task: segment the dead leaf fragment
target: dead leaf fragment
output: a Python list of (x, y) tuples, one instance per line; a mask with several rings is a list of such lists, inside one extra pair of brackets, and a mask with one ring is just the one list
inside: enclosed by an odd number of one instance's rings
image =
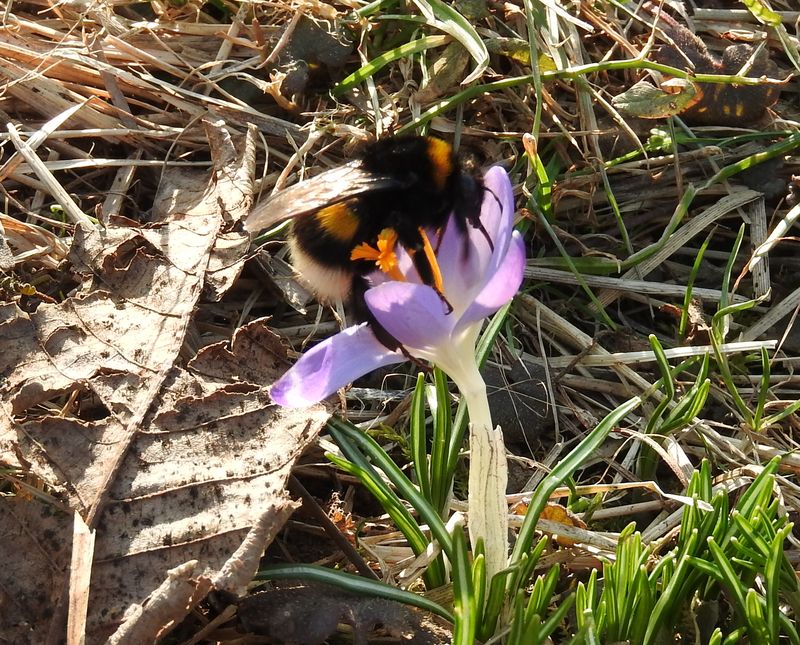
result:
[[(227, 181), (246, 181), (234, 156), (223, 133), (214, 138), (226, 146), (211, 176), (171, 169), (165, 173), (162, 194), (153, 221), (146, 225), (111, 216), (106, 228), (77, 226), (70, 257), (84, 282), (78, 292), (58, 303), (41, 304), (33, 314), (12, 305), (0, 305), (0, 403), (0, 461), (24, 466), (50, 488), (49, 496), (0, 498), (0, 559), (8, 564), (0, 578), (0, 592), (10, 600), (2, 637), (28, 643), (34, 633), (58, 642), (66, 637), (69, 564), (75, 511), (96, 531), (86, 622), (87, 643), (105, 642), (124, 623), (119, 642), (150, 642), (160, 637), (211, 589), (210, 577), (223, 570), (237, 553), (239, 568), (228, 566), (225, 579), (238, 586), (287, 516), (284, 488), (292, 466), (329, 416), (322, 407), (298, 411), (283, 411), (272, 404), (266, 387), (286, 368), (285, 348), (261, 320), (241, 328), (230, 342), (206, 347), (188, 369), (183, 362), (184, 339), (206, 285), (215, 249), (234, 207), (218, 194)], [(236, 272), (238, 245), (227, 246), (229, 264), (214, 289), (224, 289)], [(157, 612), (155, 593), (164, 583), (172, 589)], [(248, 548), (237, 551), (249, 534)]]

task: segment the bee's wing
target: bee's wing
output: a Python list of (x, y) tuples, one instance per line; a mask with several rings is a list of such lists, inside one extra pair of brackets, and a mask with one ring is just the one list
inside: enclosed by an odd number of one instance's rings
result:
[(367, 191), (400, 188), (402, 184), (390, 176), (380, 175), (364, 171), (361, 160), (357, 160), (325, 172), (308, 180), (298, 183), (255, 205), (249, 214), (244, 224), (245, 229), (253, 234), (287, 220), (307, 214), (334, 203), (340, 202)]

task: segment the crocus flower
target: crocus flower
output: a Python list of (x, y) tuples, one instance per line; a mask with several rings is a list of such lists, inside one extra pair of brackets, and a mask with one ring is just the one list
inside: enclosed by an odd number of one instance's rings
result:
[[(486, 190), (480, 218), (493, 243), (492, 251), (483, 232), (468, 225), (468, 253), (464, 254), (464, 238), (451, 219), (443, 234), (437, 255), (446, 297), (454, 309), (450, 314), (435, 290), (421, 282), (407, 253), (398, 247), (397, 268), (391, 278), (377, 271), (371, 276), (374, 286), (366, 292), (365, 301), (378, 322), (416, 358), (429, 361), (444, 370), (460, 388), (469, 382), (474, 366), (474, 346), (483, 320), (509, 301), (517, 291), (522, 279), (525, 257), (524, 245), (520, 235), (512, 228), (514, 209), (512, 190), (506, 171), (495, 166), (484, 175)], [(275, 402), (285, 407), (302, 407), (321, 401), (359, 377), (380, 367), (406, 361), (407, 357), (401, 352), (389, 350), (377, 340), (367, 324), (363, 323), (346, 329), (316, 345), (302, 356), (292, 368), (273, 385), (270, 395)]]
[[(474, 548), (479, 538), (484, 542), (487, 573), (490, 577), (506, 567), (508, 552), (505, 492), (508, 475), (501, 429), (492, 427), (485, 384), (475, 359), (475, 345), (483, 320), (512, 299), (521, 284), (525, 260), (524, 244), (520, 234), (513, 230), (514, 203), (511, 185), (506, 172), (501, 167), (492, 167), (483, 178), (486, 189), (480, 219), (492, 243), (481, 230), (468, 226), (467, 252), (463, 235), (450, 217), (438, 248), (437, 257), (445, 296), (452, 307), (450, 312), (434, 289), (420, 281), (409, 255), (401, 249), (387, 262), (385, 249), (391, 246), (386, 239), (379, 240), (375, 255), (376, 262), (386, 273), (377, 271), (370, 277), (373, 285), (365, 294), (366, 303), (376, 320), (415, 358), (429, 361), (444, 370), (455, 383), (467, 403), (470, 417), (469, 533)], [(407, 360), (403, 352), (387, 350), (366, 323), (348, 328), (313, 347), (271, 388), (271, 396), (276, 403), (288, 407), (299, 407), (316, 403), (357, 378), (377, 368)]]

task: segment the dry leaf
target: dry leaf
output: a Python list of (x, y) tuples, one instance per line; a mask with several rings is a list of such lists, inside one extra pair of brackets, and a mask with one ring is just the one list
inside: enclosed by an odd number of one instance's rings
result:
[[(158, 202), (171, 205), (145, 228), (123, 218), (111, 218), (106, 229), (77, 228), (70, 257), (85, 279), (81, 292), (57, 304), (44, 304), (28, 315), (12, 304), (0, 307), (0, 344), (9, 350), (0, 354), (0, 462), (26, 463), (63, 505), (80, 513), (96, 535), (87, 617), (87, 643), (105, 642), (125, 619), (118, 642), (147, 642), (159, 637), (210, 590), (212, 577), (244, 557), (233, 583), (230, 571), (220, 579), (240, 588), (244, 577), (252, 574), (258, 557), (285, 519), (284, 486), (293, 463), (328, 417), (322, 408), (287, 412), (271, 404), (266, 388), (286, 366), (285, 350), (277, 337), (258, 320), (237, 331), (229, 348), (223, 343), (204, 348), (188, 367), (180, 363), (185, 334), (207, 281), (213, 255), (230, 214), (217, 190), (226, 184), (220, 177), (242, 177), (236, 156), (220, 155), (227, 165), (216, 164), (212, 180), (189, 173), (195, 187), (184, 195), (172, 188), (191, 184), (185, 171), (170, 171), (162, 184), (171, 194)], [(15, 642), (65, 638), (72, 516), (38, 498), (0, 498), (0, 559), (9, 564), (0, 582), (5, 597), (3, 637)], [(168, 591), (158, 612), (141, 611), (146, 599), (163, 584)], [(232, 557), (255, 524), (263, 527), (251, 536), (246, 555)], [(217, 283), (224, 289), (235, 269)]]

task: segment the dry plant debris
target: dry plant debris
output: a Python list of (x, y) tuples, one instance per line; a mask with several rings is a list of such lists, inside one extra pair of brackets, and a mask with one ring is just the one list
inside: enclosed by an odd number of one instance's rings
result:
[[(179, 360), (199, 299), (206, 288), (211, 297), (222, 295), (238, 275), (243, 257), (242, 234), (220, 234), (227, 221), (247, 211), (241, 187), (250, 185), (248, 155), (237, 152), (217, 123), (207, 125), (218, 170), (212, 173), (172, 169), (165, 174), (151, 219), (145, 227), (123, 217), (110, 217), (105, 227), (78, 224), (73, 239), (71, 265), (82, 278), (82, 289), (59, 303), (42, 303), (29, 314), (13, 303), (3, 305), (0, 343), (7, 348), (2, 357), (4, 421), (0, 440), (6, 465), (36, 473), (59, 499), (97, 531), (90, 587), (78, 590), (88, 596), (87, 634), (92, 641), (141, 642), (152, 640), (166, 625), (178, 623), (212, 586), (201, 582), (220, 573), (255, 524), (282, 519), (269, 533), (270, 540), (285, 519), (283, 489), (291, 467), (327, 416), (323, 409), (285, 414), (271, 404), (265, 388), (287, 365), (284, 346), (260, 319), (238, 329), (231, 341), (206, 345), (183, 367)], [(60, 633), (67, 608), (67, 582), (78, 572), (68, 567), (73, 528), (70, 515), (17, 495), (0, 504), (3, 560), (16, 563), (13, 578), (4, 581), (6, 633), (18, 642), (35, 641), (42, 632)], [(157, 621), (143, 622), (158, 604), (153, 596), (142, 614), (136, 612), (166, 579), (183, 579), (189, 597), (169, 602)], [(241, 574), (225, 583), (240, 592), (253, 575), (267, 542), (264, 530)], [(232, 263), (230, 252), (238, 239), (240, 251)]]
[[(522, 2), (487, 3), (470, 18), (482, 31), (490, 57), (484, 69), (447, 34), (430, 27), (426, 49), (415, 58), (400, 55), (331, 98), (331, 84), (411, 38), (402, 26), (370, 16), (352, 19), (352, 2), (238, 3), (32, 2), (5, 4), (0, 35), (3, 141), (0, 283), (0, 491), (0, 626), (10, 642), (38, 642), (64, 634), (69, 607), (87, 606), (87, 642), (101, 642), (117, 630), (119, 642), (145, 642), (173, 625), (213, 586), (240, 592), (262, 551), (289, 513), (283, 490), (290, 468), (326, 420), (322, 409), (287, 414), (271, 406), (265, 387), (288, 366), (286, 340), (296, 349), (340, 326), (341, 313), (298, 299), (285, 306), (283, 293), (299, 291), (284, 275), (273, 284), (261, 270), (242, 271), (250, 241), (237, 226), (256, 197), (346, 160), (359, 140), (419, 124), (448, 139), (457, 131), (462, 150), (482, 165), (504, 161), (516, 179), (520, 204), (542, 197), (523, 157), (522, 135), (538, 124), (538, 154), (550, 164), (549, 211), (530, 215), (528, 280), (510, 322), (528, 375), (548, 384), (550, 421), (539, 423), (540, 403), (515, 440), (518, 491), (527, 491), (600, 417), (631, 395), (650, 391), (657, 378), (645, 339), (654, 332), (671, 351), (705, 351), (709, 319), (724, 294), (720, 280), (741, 222), (747, 225), (731, 304), (758, 297), (758, 305), (732, 322), (730, 341), (774, 341), (766, 409), (775, 413), (800, 398), (795, 370), (800, 350), (796, 223), (800, 162), (792, 147), (766, 160), (758, 156), (799, 127), (798, 84), (788, 46), (751, 17), (723, 1), (699, 3), (690, 23), (719, 63), (732, 35), (769, 53), (775, 85), (748, 131), (684, 128), (620, 115), (613, 100), (653, 73), (608, 62), (627, 59), (655, 62), (653, 16), (607, 2), (583, 2), (568, 8), (547, 4), (535, 34), (544, 84), (534, 85)], [(736, 492), (769, 457), (782, 453), (781, 504), (792, 518), (799, 512), (796, 413), (758, 434), (750, 431), (720, 379), (714, 379), (710, 403), (692, 424), (661, 442), (638, 436), (657, 450), (667, 483), (680, 490), (700, 456), (714, 459), (720, 486)], [(680, 515), (679, 505), (659, 490), (629, 499), (635, 459), (630, 434), (619, 433), (581, 474), (604, 498), (590, 520), (618, 528), (637, 513), (650, 513), (642, 535), (668, 544)], [(352, 388), (345, 408), (353, 421), (402, 428), (409, 384), (402, 374)], [(409, 567), (409, 551), (386, 524), (369, 516), (359, 541), (389, 581)], [(590, 548), (554, 549), (548, 560), (582, 572), (612, 552), (616, 534), (590, 525), (569, 538)], [(73, 536), (84, 535), (75, 513), (96, 533), (88, 591), (85, 562), (72, 554)], [(761, 374), (738, 358), (733, 380), (747, 401), (756, 401)], [(673, 306), (681, 307), (690, 279), (694, 284), (688, 333), (678, 334)], [(687, 186), (707, 183), (681, 221), (674, 216)], [(788, 28), (798, 16), (793, 0), (774, 0)], [(748, 171), (719, 177), (718, 171), (743, 159), (757, 159)], [(476, 71), (487, 87), (466, 96), (463, 77)], [(641, 263), (624, 260), (656, 242), (659, 250)], [(242, 558), (245, 564), (233, 583), (219, 577)], [(704, 238), (712, 241), (696, 274), (692, 266)], [(279, 244), (269, 244), (271, 268), (281, 263)], [(511, 364), (509, 349), (497, 348), (495, 363)], [(249, 555), (234, 554), (245, 540)], [(542, 398), (539, 388), (521, 396)]]

